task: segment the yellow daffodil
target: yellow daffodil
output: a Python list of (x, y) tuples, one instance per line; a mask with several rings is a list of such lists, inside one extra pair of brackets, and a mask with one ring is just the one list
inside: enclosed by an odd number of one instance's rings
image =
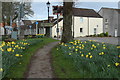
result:
[(90, 55), (91, 55), (91, 53), (87, 53)]
[(103, 55), (104, 53), (105, 52), (100, 53)]
[(117, 46), (117, 48), (120, 48), (120, 46)]
[(86, 57), (87, 59), (89, 55), (86, 55)]
[(80, 53), (82, 53), (81, 50)]
[(11, 51), (14, 52), (14, 50)]
[(120, 65), (120, 63), (116, 62), (115, 65), (116, 66)]
[(82, 58), (84, 55), (85, 54), (81, 54)]
[(90, 49), (93, 50), (93, 48)]
[(19, 57), (21, 55), (17, 54), (15, 56)]
[(3, 72), (3, 68), (0, 68), (0, 72)]
[(91, 54), (90, 58), (94, 57), (92, 56)]
[(76, 53), (78, 50), (79, 49), (75, 49)]
[(69, 53), (69, 55), (72, 55), (72, 53)]
[(7, 48), (7, 50), (8, 52), (12, 51), (12, 48)]
[(118, 57), (120, 58), (120, 54)]
[(17, 44), (15, 42), (11, 42), (11, 44)]
[(110, 65), (107, 65), (107, 67), (110, 67)]
[(71, 47), (68, 48), (71, 49)]
[(100, 52), (99, 55), (102, 55)]
[(103, 47), (103, 49), (106, 49), (106, 47)]

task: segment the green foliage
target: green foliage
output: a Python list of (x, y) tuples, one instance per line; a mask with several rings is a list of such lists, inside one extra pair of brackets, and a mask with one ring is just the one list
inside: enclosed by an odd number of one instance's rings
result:
[(35, 44), (33, 44), (31, 45), (24, 50), (22, 50), (24, 51), (19, 54), (23, 54), (22, 58), (20, 59), (19, 60), (19, 61), (12, 65), (11, 64), (11, 68), (10, 66), (6, 75), (5, 76), (5, 77), (10, 78), (24, 78), (25, 77), (25, 73), (28, 69), (28, 67), (30, 63), (31, 58), (38, 49), (43, 47), (45, 45), (49, 43), (57, 41), (58, 40), (56, 40), (49, 38), (37, 38), (33, 39), (26, 39), (30, 42)]
[(3, 74), (2, 72), (3, 76), (4, 77), (7, 73), (8, 75), (9, 70), (12, 65), (13, 67), (15, 63), (19, 62), (22, 58), (23, 54), (24, 55), (29, 53), (23, 53), (24, 50), (28, 48), (28, 47), (37, 43), (38, 42), (42, 42), (42, 40), (34, 39), (30, 39), (28, 40), (22, 40), (15, 43), (16, 42), (6, 42), (8, 43), (3, 42), (2, 45), (3, 45), (2, 48), (2, 64)]
[[(103, 43), (99, 43), (94, 41), (72, 41), (74, 42), (66, 43), (67, 44), (61, 43), (61, 45), (58, 45), (57, 48), (53, 49), (53, 66), (55, 69), (55, 74), (60, 78), (66, 78), (64, 77), (71, 78), (76, 78), (74, 77), (81, 78), (120, 78), (120, 68), (120, 64), (116, 66), (117, 65), (115, 64), (120, 62), (120, 51), (117, 47), (116, 45), (107, 44)], [(70, 65), (69, 63), (70, 61), (71, 63)], [(64, 72), (62, 71), (63, 69), (64, 71)], [(76, 73), (73, 72), (77, 71), (76, 72)], [(65, 75), (60, 75), (63, 74)], [(72, 76), (75, 75), (77, 76)], [(91, 56), (93, 57), (90, 57)], [(68, 62), (68, 65), (67, 63)], [(66, 64), (63, 64), (64, 63)]]

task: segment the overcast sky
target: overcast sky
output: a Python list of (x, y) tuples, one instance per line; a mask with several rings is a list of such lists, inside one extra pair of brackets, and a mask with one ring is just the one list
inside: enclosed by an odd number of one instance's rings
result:
[[(27, 19), (32, 20), (40, 20), (47, 19), (48, 14), (47, 9), (46, 3), (47, 1), (40, 2), (38, 1), (39, 2), (35, 1), (37, 2), (32, 2), (31, 6), (32, 4), (32, 9), (34, 12), (35, 13), (33, 17), (30, 17)], [(101, 7), (114, 8), (118, 8), (118, 2), (117, 1), (115, 2), (77, 2), (75, 3), (77, 8), (84, 8), (93, 9), (97, 11), (100, 10)], [(53, 16), (52, 11), (52, 6), (57, 5), (62, 5), (62, 2), (55, 2), (51, 1), (50, 4), (51, 2), (50, 11), (50, 16)]]

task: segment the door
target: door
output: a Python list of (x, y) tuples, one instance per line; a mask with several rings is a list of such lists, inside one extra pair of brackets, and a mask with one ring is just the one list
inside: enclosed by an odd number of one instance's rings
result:
[(117, 37), (117, 29), (115, 29), (115, 37)]

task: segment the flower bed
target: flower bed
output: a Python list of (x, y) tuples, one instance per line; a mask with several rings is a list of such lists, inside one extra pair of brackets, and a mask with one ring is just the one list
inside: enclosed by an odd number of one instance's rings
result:
[[(82, 78), (120, 78), (120, 50), (120, 46), (110, 45), (112, 44), (99, 43), (95, 41), (89, 40), (91, 41), (84, 41), (76, 40), (65, 44), (64, 43), (60, 43), (60, 44), (57, 48), (57, 49), (59, 56), (65, 57), (65, 58), (69, 60), (71, 59), (73, 62), (74, 63), (70, 63), (74, 65), (77, 71), (78, 71)], [(66, 72), (68, 71), (63, 70)], [(63, 65), (60, 63), (59, 63), (59, 64)]]
[(0, 51), (1, 53), (0, 54), (2, 54), (2, 67), (0, 69), (0, 75), (1, 73), (3, 78), (9, 71), (9, 69), (11, 66), (15, 66), (13, 65), (18, 62), (23, 58), (21, 57), (25, 55), (26, 54), (30, 54), (28, 53), (24, 53), (23, 51), (32, 45), (33, 45), (39, 42), (42, 42), (42, 40), (38, 39), (29, 39), (27, 40), (23, 39), (23, 40), (15, 42), (4, 42), (0, 43), (2, 44), (0, 47)]
[(44, 36), (44, 34), (37, 34), (36, 37), (39, 38), (43, 38)]

